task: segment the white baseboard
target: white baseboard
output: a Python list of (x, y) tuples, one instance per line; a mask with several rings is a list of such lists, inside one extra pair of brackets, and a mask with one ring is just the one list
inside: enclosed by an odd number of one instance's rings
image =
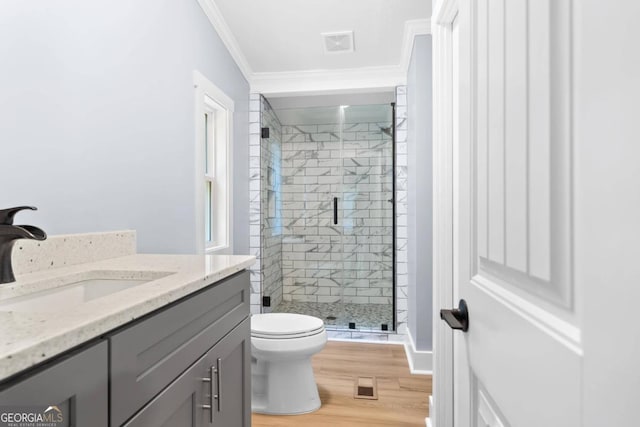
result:
[(425, 419), (426, 427), (434, 427), (434, 426), (431, 420), (431, 417), (433, 413), (434, 408), (433, 399), (433, 395), (430, 395), (429, 398), (429, 417), (428, 417)]
[(411, 373), (414, 374), (431, 375), (433, 372), (433, 356), (432, 351), (420, 351), (416, 350), (415, 345), (411, 335), (411, 331), (407, 331), (405, 338), (404, 346)]

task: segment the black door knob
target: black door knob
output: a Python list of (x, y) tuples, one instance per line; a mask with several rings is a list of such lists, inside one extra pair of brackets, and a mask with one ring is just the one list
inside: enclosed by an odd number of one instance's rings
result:
[(466, 332), (469, 326), (469, 316), (468, 312), (467, 305), (464, 299), (459, 300), (459, 305), (457, 309), (440, 309), (440, 317), (453, 329), (457, 329)]

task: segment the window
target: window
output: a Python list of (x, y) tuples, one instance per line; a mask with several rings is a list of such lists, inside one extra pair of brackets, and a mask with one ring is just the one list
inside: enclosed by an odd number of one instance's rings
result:
[(198, 253), (219, 252), (217, 253), (232, 253), (231, 230), (231, 152), (230, 147), (233, 111), (233, 101), (197, 71), (193, 74), (196, 93), (196, 222)]

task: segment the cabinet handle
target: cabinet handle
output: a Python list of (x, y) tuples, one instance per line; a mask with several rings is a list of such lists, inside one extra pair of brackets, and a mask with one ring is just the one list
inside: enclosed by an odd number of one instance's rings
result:
[(213, 395), (214, 389), (213, 385), (214, 381), (213, 382), (214, 367), (211, 367), (210, 371), (210, 376), (207, 378), (202, 378), (200, 379), (204, 382), (209, 383), (209, 392), (210, 404), (208, 405), (202, 405), (202, 409), (209, 410), (210, 414), (210, 424), (212, 424), (214, 419), (213, 410)]
[(335, 197), (333, 199), (334, 218), (334, 225), (337, 225), (338, 223), (338, 199), (339, 198)]
[(217, 375), (217, 389), (218, 393), (215, 397), (217, 401), (217, 411), (220, 412), (221, 408), (221, 397), (222, 393), (221, 386), (222, 381), (221, 380), (221, 371), (222, 365), (221, 367), (222, 362), (221, 358), (217, 358), (217, 367), (216, 371)]

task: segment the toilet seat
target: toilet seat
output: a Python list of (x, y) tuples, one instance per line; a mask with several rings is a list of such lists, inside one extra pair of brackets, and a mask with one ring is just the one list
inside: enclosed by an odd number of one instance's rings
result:
[(320, 319), (315, 317), (297, 314), (285, 313), (268, 313), (266, 314), (256, 314), (251, 317), (251, 336), (256, 338), (267, 339), (293, 339), (307, 337), (317, 335), (324, 332), (324, 322)]

